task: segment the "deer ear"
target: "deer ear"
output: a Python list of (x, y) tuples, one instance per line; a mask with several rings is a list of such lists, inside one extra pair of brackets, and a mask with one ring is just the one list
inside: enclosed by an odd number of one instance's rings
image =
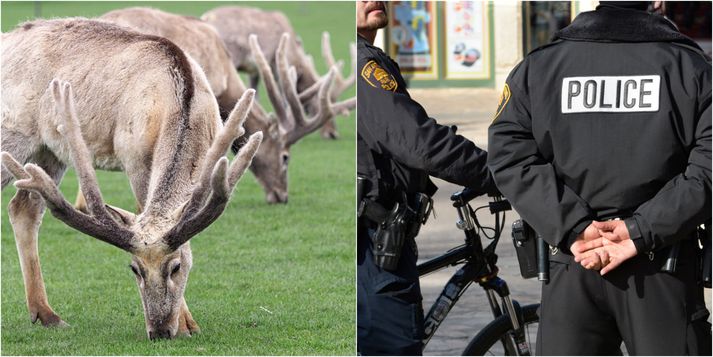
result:
[(107, 212), (111, 215), (113, 219), (119, 223), (123, 223), (125, 226), (129, 226), (133, 225), (136, 216), (132, 213), (124, 210), (120, 208), (111, 206), (106, 204)]

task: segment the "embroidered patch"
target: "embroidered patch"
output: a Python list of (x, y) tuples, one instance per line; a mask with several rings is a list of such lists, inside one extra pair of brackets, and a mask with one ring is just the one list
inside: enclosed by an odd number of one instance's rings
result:
[(561, 92), (561, 113), (612, 112), (655, 112), (659, 110), (659, 104), (661, 80), (660, 75), (634, 75), (630, 76), (602, 76), (580, 77), (569, 77), (563, 78)]
[(509, 87), (507, 83), (506, 83), (503, 89), (503, 91), (499, 99), (499, 100), (495, 116), (494, 116), (493, 120), (494, 122), (504, 109), (504, 108), (509, 101), (509, 100), (511, 96), (511, 92)]
[(361, 75), (367, 83), (374, 87), (379, 87), (385, 90), (395, 92), (398, 87), (398, 84), (392, 75), (385, 70), (380, 66), (373, 60), (371, 60), (364, 65), (361, 71)]

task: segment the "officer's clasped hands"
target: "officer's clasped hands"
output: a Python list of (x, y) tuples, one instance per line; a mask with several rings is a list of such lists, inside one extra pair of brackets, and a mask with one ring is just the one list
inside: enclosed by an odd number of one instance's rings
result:
[(637, 254), (636, 248), (633, 242), (630, 238), (628, 230), (624, 221), (617, 220), (603, 222), (593, 221), (580, 235), (570, 248), (575, 258), (575, 262), (580, 263), (584, 268), (594, 270), (599, 270), (601, 275), (606, 274)]

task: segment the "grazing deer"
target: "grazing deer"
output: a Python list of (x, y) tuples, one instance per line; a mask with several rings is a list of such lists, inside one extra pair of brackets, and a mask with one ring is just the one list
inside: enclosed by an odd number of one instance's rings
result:
[(265, 82), (266, 90), (272, 103), (279, 122), (279, 132), (287, 147), (292, 145), (303, 137), (319, 128), (336, 113), (347, 111), (356, 107), (356, 98), (354, 97), (335, 104), (331, 104), (330, 88), (337, 69), (336, 65), (332, 67), (324, 79), (317, 88), (318, 92), (316, 96), (317, 106), (316, 114), (309, 118), (303, 109), (302, 100), (315, 95), (314, 90), (309, 89), (301, 93), (297, 93), (297, 76), (295, 67), (289, 65), (287, 58), (287, 47), (290, 37), (289, 33), (284, 33), (281, 37), (275, 53), (277, 69), (277, 80), (273, 74), (273, 72), (255, 34), (249, 36), (249, 44), (257, 65), (259, 74)]
[[(200, 64), (207, 76), (220, 108), (232, 108), (240, 95), (247, 89), (235, 70), (225, 46), (214, 28), (210, 25), (196, 18), (168, 13), (150, 8), (137, 7), (115, 10), (103, 15), (101, 19), (132, 28), (143, 33), (165, 37), (176, 44)], [(284, 117), (284, 112), (268, 113), (256, 102), (244, 125), (248, 134), (259, 131), (266, 134), (250, 168), (265, 191), (267, 203), (286, 203), (288, 199), (288, 181), (287, 177), (290, 154), (290, 146), (305, 135), (315, 130), (303, 131), (297, 130), (300, 134), (290, 133), (284, 130), (285, 125), (279, 126), (291, 119)], [(327, 75), (320, 77), (313, 69), (310, 74), (320, 79), (302, 94), (303, 101), (318, 97), (311, 95), (317, 93), (321, 85), (327, 85)], [(272, 102), (273, 107), (284, 107), (284, 101)], [(77, 201), (77, 207), (83, 207), (80, 194)], [(343, 86), (335, 77), (335, 84)], [(330, 119), (337, 114), (332, 113), (326, 120)], [(286, 51), (286, 56), (290, 57), (290, 51)], [(326, 48), (331, 54), (332, 49)]]
[[(310, 56), (307, 56), (288, 19), (283, 13), (275, 11), (268, 11), (249, 7), (225, 6), (208, 11), (201, 18), (216, 28), (231, 55), (236, 70), (247, 72), (250, 77), (250, 87), (257, 89), (260, 77), (257, 63), (251, 51), (248, 38), (250, 34), (256, 34), (260, 40), (265, 55), (274, 70), (276, 68), (276, 50), (282, 33), (288, 33), (291, 39), (287, 45), (288, 62), (294, 65), (298, 76), (297, 83), (298, 92), (304, 92), (320, 80)], [(356, 46), (353, 42), (350, 47), (351, 59), (351, 73), (346, 79), (341, 76), (341, 70), (336, 74), (334, 89), (332, 93), (332, 101), (337, 100), (340, 95), (355, 82), (356, 56)], [(335, 61), (329, 42), (329, 34), (324, 32), (322, 42), (322, 54), (329, 68), (336, 65), (340, 70), (343, 63)], [(338, 135), (334, 122), (331, 118), (322, 128), (321, 135), (325, 138), (337, 139)], [(317, 110), (318, 102), (314, 100), (306, 104), (307, 113), (312, 114)]]
[[(164, 38), (136, 33), (109, 23), (78, 18), (26, 22), (2, 38), (2, 188), (14, 178), (18, 190), (8, 209), (19, 255), (31, 321), (40, 320), (45, 327), (66, 325), (50, 306), (45, 290), (37, 248), (39, 226), (46, 206), (55, 217), (74, 229), (129, 252), (145, 315), (148, 338), (170, 338), (180, 334), (192, 334), (199, 330), (185, 302), (184, 292), (192, 261), (189, 240), (216, 220), (224, 210), (236, 184), (250, 163), (262, 139), (260, 131), (249, 137), (231, 165), (224, 156), (232, 141), (243, 134), (242, 124), (252, 104), (254, 91), (247, 90), (223, 126), (208, 81), (198, 65), (174, 44)], [(142, 212), (137, 215), (104, 203), (93, 168), (125, 171)], [(80, 188), (87, 198), (89, 215), (78, 211), (67, 202), (57, 187), (70, 162), (77, 172)]]

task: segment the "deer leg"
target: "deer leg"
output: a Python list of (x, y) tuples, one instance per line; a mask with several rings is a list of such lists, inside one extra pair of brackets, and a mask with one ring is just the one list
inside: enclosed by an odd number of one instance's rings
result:
[(27, 305), (30, 313), (30, 318), (33, 324), (39, 319), (43, 326), (68, 326), (53, 310), (48, 302), (39, 259), (37, 242), (39, 229), (44, 211), (45, 205), (41, 197), (26, 190), (19, 190), (10, 203), (8, 210), (11, 224), (15, 234), (15, 239), (24, 281)]
[[(38, 254), (38, 234), (45, 208), (45, 202), (38, 194), (25, 190), (19, 190), (9, 203), (8, 212), (11, 224), (14, 232), (25, 288), (27, 305), (29, 310), (32, 323), (34, 323), (39, 319), (44, 326), (48, 327), (57, 326), (61, 327), (68, 326), (53, 310), (48, 302)], [(54, 155), (48, 151), (41, 151), (33, 156), (32, 161), (40, 165), (55, 182), (59, 183), (67, 167), (56, 159)]]
[(334, 118), (331, 119), (325, 122), (321, 129), (321, 136), (325, 139), (330, 139), (334, 140), (338, 139), (339, 136), (337, 132), (335, 120)]
[(193, 319), (191, 314), (184, 299), (181, 306), (179, 314), (179, 325), (178, 334), (181, 335), (191, 336), (192, 334), (199, 333), (200, 329), (197, 323)]

